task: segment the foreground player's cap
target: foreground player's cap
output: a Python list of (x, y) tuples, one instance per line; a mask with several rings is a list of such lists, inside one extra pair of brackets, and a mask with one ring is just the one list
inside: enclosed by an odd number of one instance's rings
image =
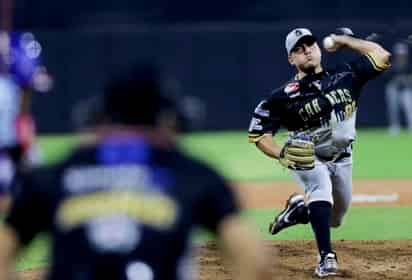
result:
[(150, 64), (136, 64), (132, 69), (115, 78), (106, 85), (105, 90), (103, 104), (103, 109), (105, 116), (109, 118), (112, 123), (118, 123), (128, 125), (140, 125), (153, 126), (157, 124), (158, 119), (163, 112), (176, 110), (174, 102), (163, 94), (160, 76), (158, 70)]
[(297, 28), (293, 30), (287, 35), (285, 42), (285, 46), (288, 54), (290, 54), (293, 49), (301, 39), (306, 38), (308, 37), (314, 39), (312, 40), (316, 40), (316, 39), (312, 34), (312, 33), (309, 29), (305, 28)]

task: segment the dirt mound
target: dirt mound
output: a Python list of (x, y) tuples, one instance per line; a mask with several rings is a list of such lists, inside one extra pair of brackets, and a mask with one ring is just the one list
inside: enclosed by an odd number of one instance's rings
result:
[[(412, 240), (405, 241), (339, 241), (334, 243), (338, 255), (341, 272), (339, 276), (331, 278), (335, 279), (389, 280), (401, 280), (412, 279)], [(266, 247), (272, 256), (271, 260), (273, 272), (273, 279), (295, 279), (299, 280), (316, 279), (313, 275), (314, 267), (316, 263), (316, 253), (315, 244), (311, 241), (266, 241)], [(206, 245), (202, 246), (197, 249), (200, 277), (201, 280), (230, 280), (234, 279), (230, 270), (224, 263), (215, 243), (211, 242)], [(41, 279), (42, 270), (29, 270), (19, 273), (19, 279), (26, 280), (37, 280)]]
[[(406, 241), (341, 241), (335, 242), (335, 248), (338, 254), (338, 259), (340, 266), (341, 274), (333, 279), (392, 280), (399, 280), (412, 279), (412, 240)], [(273, 256), (273, 262), (274, 279), (297, 279), (301, 280), (312, 279), (316, 279), (313, 274), (314, 268), (317, 261), (315, 245), (312, 241), (267, 241), (266, 246)], [(222, 265), (222, 260), (218, 253), (214, 242), (201, 247), (199, 251), (200, 272), (202, 280), (226, 280), (233, 279), (230, 271), (226, 266)], [(277, 250), (278, 258), (275, 257)]]

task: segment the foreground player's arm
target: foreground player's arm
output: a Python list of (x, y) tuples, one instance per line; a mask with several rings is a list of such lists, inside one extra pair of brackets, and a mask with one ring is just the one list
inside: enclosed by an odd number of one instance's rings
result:
[(14, 263), (14, 259), (17, 253), (19, 246), (18, 238), (16, 234), (12, 228), (5, 224), (2, 224), (0, 228), (0, 279), (12, 279), (12, 275), (11, 275)]
[(4, 222), (0, 228), (0, 279), (11, 279), (9, 272), (13, 269), (14, 259), (18, 250), (31, 242), (37, 233), (44, 230), (49, 217), (49, 215), (46, 211), (47, 204), (42, 194), (35, 188), (37, 185), (36, 180), (32, 173), (25, 175), (15, 181), (20, 190), (13, 201), (11, 208), (6, 217)]
[(233, 262), (235, 271), (237, 274), (237, 279), (243, 280), (258, 279), (272, 279), (270, 268), (274, 268), (273, 264), (267, 263), (270, 258), (265, 253), (265, 249), (262, 243), (258, 238), (256, 233), (245, 223), (239, 215), (231, 215), (233, 216), (226, 217), (220, 224), (218, 228), (219, 241), (224, 250)]
[(267, 280), (269, 276), (268, 269), (271, 267), (264, 263), (270, 259), (266, 256), (261, 243), (251, 226), (246, 223), (241, 217), (239, 202), (233, 189), (219, 176), (210, 172), (207, 177), (211, 180), (202, 190), (201, 199), (197, 204), (198, 212), (199, 224), (217, 235), (219, 241), (223, 251), (233, 265), (238, 277), (234, 278), (243, 280), (258, 279)]
[(387, 69), (390, 65), (390, 59), (391, 53), (386, 50), (380, 45), (374, 42), (361, 39), (345, 35), (336, 35), (332, 34), (331, 36), (337, 45), (337, 49), (342, 47), (346, 47), (358, 52), (363, 55), (365, 55), (371, 60), (375, 67), (381, 70)]

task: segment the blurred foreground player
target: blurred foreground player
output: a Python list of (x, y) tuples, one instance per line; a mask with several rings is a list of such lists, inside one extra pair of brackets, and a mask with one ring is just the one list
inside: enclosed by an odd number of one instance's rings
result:
[(0, 232), (0, 279), (5, 279), (17, 250), (27, 244), (41, 231), (49, 231), (52, 235), (52, 249), (49, 279), (137, 279), (141, 280), (162, 279), (190, 279), (190, 234), (196, 225), (202, 226), (216, 233), (241, 273), (237, 279), (267, 279), (263, 259), (264, 255), (257, 240), (240, 219), (238, 206), (233, 193), (224, 180), (208, 167), (187, 157), (175, 148), (175, 107), (172, 102), (162, 96), (156, 72), (150, 67), (137, 66), (130, 74), (115, 80), (106, 87), (103, 105), (106, 120), (97, 127), (95, 140), (79, 147), (61, 164), (32, 171), (23, 178), (21, 188)]
[(35, 126), (30, 110), (30, 102), (33, 91), (47, 91), (51, 85), (51, 80), (42, 64), (41, 55), (41, 46), (31, 33), (11, 32), (0, 32), (0, 143), (0, 211), (3, 212), (8, 208), (11, 181), (19, 170), (37, 164), (39, 160), (37, 148), (34, 143), (35, 137)]

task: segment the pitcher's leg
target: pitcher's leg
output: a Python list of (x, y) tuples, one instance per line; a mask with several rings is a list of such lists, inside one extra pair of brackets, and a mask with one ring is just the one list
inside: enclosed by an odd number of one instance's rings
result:
[(334, 203), (332, 210), (331, 223), (331, 227), (339, 227), (342, 223), (344, 217), (350, 205), (352, 197), (352, 158), (347, 158), (335, 164), (334, 172), (331, 177), (332, 183), (332, 192)]
[(332, 252), (330, 226), (332, 208), (333, 202), (334, 204), (332, 193), (332, 183), (330, 177), (330, 172), (326, 164), (317, 162), (315, 169), (310, 171), (298, 171), (293, 173), (297, 181), (304, 187), (307, 198), (307, 203), (309, 211), (309, 219), (317, 242), (319, 253), (322, 256)]
[(330, 172), (325, 164), (317, 161), (314, 169), (306, 171), (294, 171), (292, 174), (294, 178), (300, 186), (304, 189), (306, 196), (306, 200), (307, 204), (317, 201), (326, 201), (333, 205), (332, 187), (332, 183), (330, 179)]
[[(327, 167), (323, 164), (317, 162), (317, 163), (314, 169), (306, 171), (296, 171), (292, 172), (292, 175), (305, 192), (309, 203), (313, 201), (327, 201), (331, 203), (332, 199), (331, 190), (331, 184)], [(278, 214), (274, 218), (269, 225), (269, 231), (271, 234), (275, 234), (288, 227), (298, 224), (305, 224), (309, 222), (309, 217), (308, 208), (305, 202), (304, 196), (299, 194), (292, 194), (287, 201), (284, 209)]]

